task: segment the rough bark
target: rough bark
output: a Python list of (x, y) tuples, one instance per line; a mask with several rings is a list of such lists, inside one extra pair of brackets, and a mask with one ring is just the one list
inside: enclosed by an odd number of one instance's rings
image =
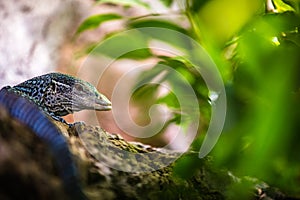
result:
[[(215, 199), (238, 198), (229, 194), (232, 184), (236, 184), (241, 185), (242, 189), (248, 191), (250, 199), (293, 199), (287, 197), (277, 189), (273, 188), (262, 182), (252, 179), (242, 179), (235, 177), (230, 173), (223, 169), (215, 169), (211, 163), (210, 159), (199, 160), (199, 167), (197, 171), (188, 178), (184, 179), (174, 175), (173, 171), (176, 162), (157, 170), (142, 173), (128, 172), (117, 170), (108, 166), (109, 161), (117, 160), (115, 156), (103, 150), (108, 147), (112, 148), (112, 152), (116, 152), (117, 149), (125, 149), (130, 152), (156, 151), (157, 149), (146, 146), (128, 143), (118, 136), (112, 135), (99, 127), (90, 126), (80, 123), (78, 123), (71, 128), (63, 124), (56, 122), (56, 123), (68, 140), (80, 173), (83, 190), (90, 199), (201, 199)], [(53, 158), (45, 144), (38, 139), (27, 127), (9, 116), (4, 108), (0, 108), (0, 186), (0, 195), (1, 199), (27, 199), (31, 198), (36, 199), (65, 199), (62, 184), (54, 165)], [(86, 147), (86, 140), (95, 144), (96, 151), (91, 154)], [(160, 152), (162, 157), (170, 157), (168, 152)], [(189, 156), (194, 157), (192, 153), (187, 153), (182, 156)], [(97, 154), (106, 158), (104, 163)]]

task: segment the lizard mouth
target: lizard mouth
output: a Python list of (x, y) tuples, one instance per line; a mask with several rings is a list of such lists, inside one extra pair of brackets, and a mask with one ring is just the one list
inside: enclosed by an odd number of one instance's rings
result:
[(107, 111), (112, 109), (112, 105), (110, 101), (106, 98), (104, 99), (96, 99), (94, 107), (95, 110), (102, 111)]

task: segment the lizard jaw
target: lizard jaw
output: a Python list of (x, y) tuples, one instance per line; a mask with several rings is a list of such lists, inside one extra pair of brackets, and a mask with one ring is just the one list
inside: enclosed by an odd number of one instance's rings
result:
[(108, 111), (112, 109), (112, 106), (110, 105), (105, 105), (107, 106), (96, 104), (94, 108), (95, 110), (100, 111)]
[(98, 111), (107, 111), (112, 109), (112, 105), (110, 101), (103, 95), (100, 95), (101, 98), (97, 98), (94, 105), (94, 109)]

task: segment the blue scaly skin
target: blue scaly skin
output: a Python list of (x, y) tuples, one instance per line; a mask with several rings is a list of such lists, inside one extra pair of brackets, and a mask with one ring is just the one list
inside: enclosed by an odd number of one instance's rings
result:
[(61, 117), (78, 111), (85, 110), (89, 110), (106, 111), (111, 109), (111, 103), (103, 94), (99, 93), (95, 87), (89, 83), (72, 76), (59, 73), (51, 73), (36, 77), (35, 77), (17, 85), (9, 88), (12, 91), (18, 94), (31, 100), (42, 109), (45, 113), (54, 119), (66, 123)]
[(65, 188), (67, 193), (70, 197), (70, 199), (74, 199), (79, 200), (87, 199), (81, 189), (79, 182), (75, 164), (73, 161), (72, 156), (69, 150), (66, 140), (62, 134), (58, 129), (38, 107), (31, 101), (26, 98), (21, 96), (10, 90), (10, 87), (5, 87), (0, 90), (0, 105), (6, 109), (10, 116), (16, 119), (27, 126), (43, 141), (47, 144), (50, 150), (54, 156), (59, 173), (64, 183)]

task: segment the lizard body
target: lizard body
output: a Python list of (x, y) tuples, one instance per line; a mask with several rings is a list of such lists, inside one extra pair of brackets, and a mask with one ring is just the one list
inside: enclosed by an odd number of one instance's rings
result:
[(6, 109), (10, 115), (12, 117), (16, 119), (30, 128), (41, 140), (45, 142), (54, 156), (59, 173), (63, 180), (66, 191), (72, 199), (76, 199), (81, 200), (86, 198), (81, 189), (77, 177), (77, 171), (67, 144), (66, 140), (62, 134), (58, 129), (38, 107), (34, 103), (30, 101), (26, 98), (19, 95), (11, 91), (9, 87), (5, 87), (0, 90), (0, 105)]
[(105, 96), (98, 92), (94, 86), (87, 82), (81, 80), (72, 76), (59, 73), (51, 73), (35, 77), (12, 87), (10, 86), (3, 87), (0, 91), (0, 105), (4, 107), (12, 117), (29, 127), (39, 138), (45, 142), (51, 151), (55, 158), (59, 172), (62, 178), (67, 192), (71, 198), (81, 200), (86, 198), (82, 191), (77, 179), (78, 175), (74, 161), (68, 147), (66, 140), (59, 129), (48, 119), (49, 116), (56, 120), (66, 123), (61, 117), (74, 112), (86, 109), (103, 111), (111, 109), (111, 103)]

